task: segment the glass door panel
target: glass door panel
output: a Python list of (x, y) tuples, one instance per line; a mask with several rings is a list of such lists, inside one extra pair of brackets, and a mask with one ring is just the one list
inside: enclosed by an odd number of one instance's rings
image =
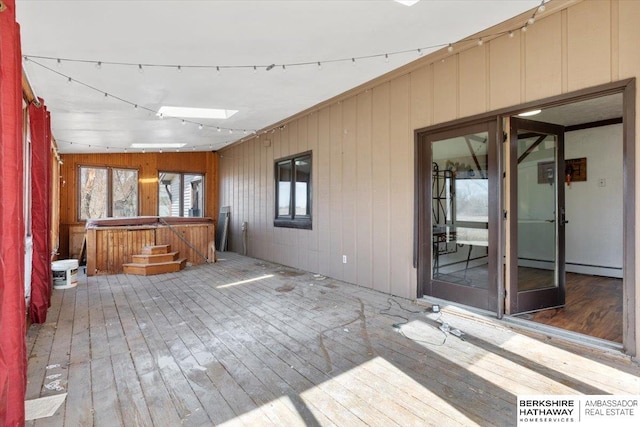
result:
[(518, 139), (518, 163), (517, 167), (518, 181), (518, 212), (517, 224), (518, 242), (517, 246), (518, 266), (518, 291), (524, 291), (558, 286), (557, 228), (556, 217), (557, 185), (556, 181), (557, 169), (556, 135), (541, 135), (520, 129)]
[(564, 130), (562, 126), (511, 117), (510, 169), (514, 171), (511, 175), (510, 216), (516, 220), (511, 222), (511, 248), (509, 257), (510, 281), (508, 285), (509, 304), (507, 310), (508, 315), (565, 305), (565, 268), (564, 229), (566, 222), (564, 216)]
[(432, 211), (433, 215), (432, 234), (433, 247), (432, 260), (432, 278), (470, 287), (488, 289), (488, 200), (489, 196), (488, 179), (487, 144), (488, 138), (487, 131), (433, 142), (431, 146), (432, 150)]
[(499, 192), (495, 187), (499, 185), (497, 177), (497, 163), (496, 122), (493, 121), (426, 135), (421, 156), (422, 193), (424, 198), (423, 210), (419, 211), (420, 222), (424, 227), (420, 247), (426, 249), (419, 265), (419, 278), (424, 294), (480, 308), (492, 310), (497, 310), (497, 247), (495, 231), (499, 220)]

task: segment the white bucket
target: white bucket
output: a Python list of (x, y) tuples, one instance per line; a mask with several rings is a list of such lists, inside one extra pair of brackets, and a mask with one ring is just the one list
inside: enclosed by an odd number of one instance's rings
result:
[(53, 285), (54, 289), (68, 289), (77, 286), (77, 276), (79, 264), (77, 259), (70, 259), (66, 260), (61, 260), (52, 262)]

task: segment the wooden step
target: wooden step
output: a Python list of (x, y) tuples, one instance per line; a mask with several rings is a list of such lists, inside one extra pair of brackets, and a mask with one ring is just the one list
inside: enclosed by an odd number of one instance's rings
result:
[(132, 255), (132, 263), (137, 264), (145, 264), (162, 263), (167, 262), (174, 261), (178, 259), (178, 252), (171, 252), (167, 253), (163, 253), (150, 255), (151, 254), (142, 254)]
[(186, 265), (186, 259), (185, 258), (174, 261), (150, 264), (132, 263), (123, 264), (124, 273), (127, 274), (142, 275), (146, 276), (181, 271)]
[(147, 245), (142, 248), (142, 254), (150, 255), (171, 253), (171, 246), (168, 244), (165, 245)]

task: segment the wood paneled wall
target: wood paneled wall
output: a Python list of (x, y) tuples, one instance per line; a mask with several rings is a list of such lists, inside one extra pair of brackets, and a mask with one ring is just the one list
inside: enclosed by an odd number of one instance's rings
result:
[(63, 162), (60, 172), (60, 224), (60, 257), (67, 257), (69, 240), (68, 227), (79, 223), (77, 206), (78, 200), (78, 166), (99, 166), (118, 167), (138, 169), (139, 189), (139, 215), (144, 216), (157, 216), (158, 194), (158, 171), (205, 173), (205, 207), (204, 216), (216, 219), (218, 210), (218, 193), (219, 189), (218, 176), (218, 153), (202, 152), (175, 153), (143, 153), (95, 154), (69, 154), (60, 156)]
[[(297, 115), (249, 141), (231, 146), (220, 153), (220, 204), (231, 206), (230, 243), (233, 250), (241, 250), (241, 223), (248, 221), (248, 255), (304, 269), (404, 297), (415, 297), (417, 291), (416, 274), (412, 260), (414, 198), (414, 130), (436, 124), (638, 75), (640, 71), (640, 25), (640, 2), (622, 0), (558, 1), (547, 3), (547, 9), (525, 33), (517, 30), (528, 19), (526, 14), (486, 31), (485, 43), (479, 47), (472, 41), (451, 53), (444, 49)], [(309, 150), (313, 151), (313, 230), (297, 230), (273, 227), (274, 209), (274, 159)], [(347, 264), (342, 263), (342, 255), (347, 255)], [(506, 32), (516, 28), (511, 38)], [(503, 31), (503, 36), (489, 37)]]

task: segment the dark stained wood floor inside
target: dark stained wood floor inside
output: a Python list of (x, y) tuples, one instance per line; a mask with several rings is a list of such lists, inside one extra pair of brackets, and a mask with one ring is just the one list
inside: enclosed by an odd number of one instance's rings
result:
[(529, 320), (610, 341), (622, 343), (623, 320), (622, 305), (623, 300), (622, 279), (567, 273), (566, 278), (566, 305), (561, 308), (544, 310), (520, 316)]
[[(640, 394), (640, 368), (625, 357), (537, 340), (497, 324), (475, 320), (446, 311), (440, 318), (409, 301), (309, 273), (225, 252), (217, 264), (190, 267), (181, 272), (149, 277), (118, 275), (82, 278), (77, 288), (55, 291), (46, 324), (31, 326), (28, 333), (29, 366), (27, 400), (67, 392), (66, 400), (54, 416), (26, 423), (30, 426), (232, 426), (503, 426), (516, 424), (516, 396), (523, 394)], [(463, 340), (440, 331), (438, 320), (465, 332)]]

